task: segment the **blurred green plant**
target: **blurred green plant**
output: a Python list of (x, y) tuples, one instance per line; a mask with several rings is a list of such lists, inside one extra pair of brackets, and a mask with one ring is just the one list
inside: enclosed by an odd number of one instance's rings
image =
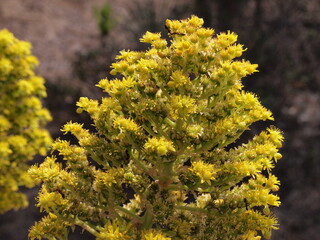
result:
[(115, 22), (113, 18), (111, 13), (112, 11), (111, 6), (107, 3), (100, 7), (95, 7), (93, 10), (94, 15), (97, 22), (98, 27), (102, 36), (104, 37), (104, 36), (108, 35), (112, 27), (114, 26)]
[(277, 229), (277, 220), (269, 210), (280, 205), (279, 197), (273, 193), (279, 189), (279, 181), (272, 173), (275, 163), (282, 157), (278, 150), (282, 145), (283, 138), (280, 130), (270, 127), (249, 141), (236, 147), (230, 147), (252, 123), (262, 120), (273, 120), (272, 113), (262, 106), (255, 95), (244, 91), (241, 79), (257, 71), (257, 65), (239, 58), (244, 50), (242, 45), (237, 43), (237, 35), (230, 32), (213, 35), (215, 30), (202, 27), (203, 19), (194, 16), (182, 21), (166, 20), (166, 27), (172, 40), (169, 44), (159, 33), (146, 32), (140, 40), (152, 46), (145, 51), (121, 51), (117, 62), (113, 63), (111, 74), (123, 76), (122, 80), (116, 78), (112, 80), (104, 79), (97, 85), (109, 94), (111, 98), (102, 98), (101, 102), (83, 97), (77, 103), (79, 113), (86, 111), (92, 118), (95, 131), (91, 132), (78, 123), (69, 122), (61, 129), (65, 133), (71, 133), (79, 140), (76, 146), (67, 141), (58, 138), (51, 147), (61, 158), (54, 153), (39, 166), (33, 166), (29, 171), (30, 176), (43, 184), (38, 196), (38, 207), (49, 214), (31, 228), (29, 235), (30, 239), (67, 239), (69, 231), (77, 225), (94, 235), (98, 240), (107, 239), (165, 240), (184, 239), (259, 240), (262, 234), (265, 238), (270, 238), (272, 229)]
[(45, 155), (47, 150), (51, 143), (51, 139), (48, 131), (44, 129), (44, 125), (51, 119), (49, 112), (42, 107), (41, 98), (46, 97), (46, 90), (44, 84), (44, 79), (38, 76), (34, 73), (34, 69), (38, 62), (36, 58), (31, 55), (31, 47), (30, 43), (16, 39), (11, 32), (5, 29), (0, 31), (0, 214), (9, 210), (27, 206), (28, 202), (26, 196), (18, 190), (20, 186), (33, 187), (34, 183), (27, 173), (28, 166), (28, 161), (32, 160), (36, 154)]

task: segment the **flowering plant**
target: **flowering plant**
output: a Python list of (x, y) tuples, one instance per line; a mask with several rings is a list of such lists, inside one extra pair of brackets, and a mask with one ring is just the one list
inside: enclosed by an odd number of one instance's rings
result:
[(32, 56), (30, 51), (31, 45), (27, 42), (18, 40), (7, 30), (5, 29), (0, 31), (0, 214), (9, 210), (27, 206), (27, 200), (25, 195), (18, 190), (20, 186), (32, 187), (34, 184), (27, 172), (28, 166), (27, 162), (33, 159), (34, 155), (39, 154), (45, 155), (47, 150), (51, 143), (51, 139), (48, 132), (43, 127), (51, 118), (49, 113), (46, 109), (42, 107), (41, 100), (46, 94), (43, 78), (35, 75), (34, 68), (38, 63), (36, 58)]
[(244, 50), (242, 45), (236, 43), (237, 35), (230, 32), (213, 35), (215, 30), (202, 27), (203, 19), (193, 16), (185, 21), (167, 20), (166, 25), (172, 40), (169, 44), (160, 34), (147, 32), (140, 40), (152, 46), (143, 52), (121, 51), (117, 62), (113, 63), (111, 73), (123, 79), (103, 79), (97, 85), (111, 96), (103, 98), (101, 102), (83, 97), (77, 103), (79, 113), (86, 111), (93, 120), (94, 131), (86, 130), (82, 124), (69, 122), (63, 127), (62, 132), (73, 134), (78, 140), (78, 145), (59, 139), (52, 144), (54, 155), (47, 157), (42, 165), (32, 167), (29, 172), (33, 178), (43, 182), (42, 188), (38, 196), (38, 206), (49, 214), (31, 228), (30, 239), (67, 239), (68, 233), (75, 225), (82, 227), (98, 239), (142, 239), (146, 240), (185, 239), (261, 239), (260, 234), (269, 239), (272, 229), (277, 229), (277, 221), (270, 211), (270, 207), (279, 206), (279, 197), (272, 192), (279, 190), (279, 181), (271, 172), (281, 155), (278, 150), (281, 146), (283, 138), (280, 131), (274, 127), (270, 127), (249, 141), (236, 147), (230, 147), (252, 123), (261, 120), (273, 120), (272, 113), (262, 106), (255, 95), (244, 90), (240, 79), (256, 71), (257, 65), (244, 60), (238, 60)]

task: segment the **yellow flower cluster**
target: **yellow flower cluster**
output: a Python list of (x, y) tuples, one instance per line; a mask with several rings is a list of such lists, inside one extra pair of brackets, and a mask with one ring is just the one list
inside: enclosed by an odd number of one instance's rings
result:
[[(89, 132), (82, 124), (69, 122), (62, 130), (72, 134), (79, 140), (77, 145), (64, 140), (56, 140), (53, 146), (53, 156), (49, 157), (39, 166), (32, 167), (29, 172), (37, 181), (42, 181), (48, 193), (40, 193), (38, 206), (63, 222), (66, 231), (77, 225), (92, 234), (98, 239), (163, 240), (169, 239), (180, 240), (213, 239), (230, 240), (270, 238), (272, 230), (277, 228), (277, 221), (269, 209), (280, 205), (279, 197), (273, 193), (279, 189), (279, 181), (271, 172), (282, 155), (278, 152), (283, 140), (281, 131), (272, 126), (245, 143), (230, 146), (256, 121), (273, 120), (271, 112), (262, 106), (256, 96), (243, 90), (242, 78), (257, 71), (257, 65), (239, 58), (244, 50), (242, 45), (237, 43), (237, 35), (231, 32), (215, 34), (213, 29), (203, 28), (203, 19), (193, 16), (184, 20), (166, 20), (166, 26), (171, 42), (161, 37), (160, 33), (148, 32), (139, 40), (152, 46), (145, 51), (121, 51), (112, 65), (111, 75), (122, 75), (122, 79), (104, 79), (97, 85), (110, 95), (98, 101), (82, 97), (77, 104), (79, 113), (86, 111), (92, 118), (95, 129)], [(48, 220), (45, 218), (30, 229), (31, 238), (60, 237), (61, 233), (45, 227)], [(0, 118), (0, 129), (9, 128), (10, 122)], [(0, 154), (10, 154), (8, 146), (2, 143)], [(46, 199), (52, 199), (53, 203), (49, 204)]]
[(65, 198), (64, 200), (62, 196), (60, 193), (56, 192), (48, 192), (45, 186), (43, 187), (42, 187), (41, 191), (38, 197), (38, 204), (36, 204), (40, 207), (40, 211), (46, 210), (44, 211), (49, 212), (50, 212), (51, 209), (55, 209), (58, 206), (65, 206), (69, 203), (68, 202)]
[(196, 108), (195, 103), (195, 99), (189, 97), (187, 96), (179, 95), (177, 96), (172, 96), (170, 106), (171, 104), (171, 108), (170, 115), (174, 120), (179, 119), (183, 119), (187, 118), (190, 114), (194, 112)]
[(191, 84), (191, 81), (189, 77), (183, 74), (184, 73), (180, 70), (176, 70), (178, 71), (173, 72), (170, 78), (171, 79), (168, 83), (168, 86), (174, 89), (177, 88)]
[(12, 209), (16, 209), (27, 206), (28, 202), (26, 196), (19, 191), (19, 187), (25, 186), (30, 188), (34, 185), (32, 179), (27, 173), (28, 163), (37, 154), (45, 155), (50, 144), (51, 140), (48, 131), (44, 129), (44, 125), (51, 119), (49, 112), (41, 105), (41, 98), (45, 97), (46, 93), (44, 85), (44, 79), (34, 74), (34, 69), (38, 62), (36, 58), (31, 55), (31, 44), (27, 42), (16, 39), (12, 33), (5, 29), (0, 31), (0, 214)]
[(121, 116), (117, 117), (116, 117), (113, 122), (114, 127), (121, 129), (119, 130), (121, 131), (138, 132), (140, 128), (139, 127), (132, 119), (127, 119)]
[(95, 175), (95, 179), (96, 177), (93, 187), (96, 189), (100, 189), (104, 187), (110, 187), (114, 184), (120, 183), (116, 180), (123, 176), (124, 172), (124, 171), (122, 168), (118, 169), (112, 168), (107, 171), (97, 171)]
[(204, 163), (203, 161), (197, 161), (192, 163), (192, 167), (190, 169), (191, 173), (192, 172), (200, 178), (202, 183), (206, 182), (207, 184), (211, 185), (211, 180), (215, 180), (218, 170), (213, 164)]
[(105, 224), (104, 228), (101, 229), (96, 239), (99, 240), (107, 240), (105, 239), (112, 240), (124, 240), (128, 239), (130, 240), (130, 238), (126, 233), (128, 230), (126, 226), (125, 227), (120, 225), (117, 220), (113, 222), (109, 221), (107, 222), (109, 223)]
[(165, 155), (166, 155), (170, 152), (174, 152), (175, 150), (175, 149), (172, 142), (167, 140), (163, 137), (159, 138), (149, 138), (147, 142), (145, 143), (144, 147), (146, 150), (147, 151), (152, 153), (153, 152), (159, 154), (160, 156)]
[(153, 230), (149, 230), (144, 232), (143, 232), (142, 236), (142, 240), (171, 240), (171, 238), (166, 237), (160, 232)]
[(43, 238), (52, 239), (57, 238), (62, 239), (66, 239), (68, 235), (68, 233), (67, 228), (71, 226), (61, 219), (56, 215), (52, 213), (49, 213), (49, 214), (41, 219), (41, 221), (37, 222), (33, 227), (33, 231), (30, 232), (29, 237), (31, 240), (42, 239), (38, 237), (41, 235)]
[(116, 95), (123, 94), (131, 88), (135, 86), (136, 84), (136, 82), (132, 79), (134, 78), (129, 77), (128, 79), (124, 78), (121, 80), (116, 80), (110, 81), (107, 79), (105, 79), (101, 80), (97, 86), (103, 89), (105, 89), (103, 90), (111, 95), (111, 96)]

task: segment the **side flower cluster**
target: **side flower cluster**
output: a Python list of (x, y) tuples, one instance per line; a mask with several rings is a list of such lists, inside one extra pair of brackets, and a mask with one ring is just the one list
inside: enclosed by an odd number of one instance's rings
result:
[(18, 40), (7, 30), (5, 29), (0, 31), (0, 214), (9, 210), (27, 206), (27, 201), (26, 196), (19, 191), (19, 187), (23, 186), (30, 187), (34, 185), (32, 179), (27, 173), (28, 166), (27, 162), (33, 159), (36, 154), (45, 155), (47, 150), (51, 143), (51, 139), (47, 130), (44, 129), (44, 125), (51, 119), (49, 112), (42, 107), (41, 98), (46, 97), (46, 92), (43, 79), (34, 73), (34, 69), (38, 62), (36, 58), (32, 56), (30, 51), (31, 45), (27, 42)]
[(70, 122), (64, 126), (63, 131), (74, 135), (79, 140), (77, 145), (64, 140), (57, 140), (53, 145), (53, 155), (48, 157), (42, 165), (32, 167), (29, 172), (32, 177), (44, 183), (38, 197), (38, 207), (49, 214), (32, 227), (28, 236), (32, 239), (67, 239), (68, 232), (75, 226), (79, 226), (99, 239), (165, 240), (192, 239), (233, 240), (270, 238), (272, 230), (277, 228), (277, 221), (269, 209), (280, 205), (279, 197), (273, 192), (279, 190), (279, 181), (271, 172), (282, 155), (278, 152), (283, 140), (281, 132), (275, 127), (270, 127), (247, 142), (234, 147), (230, 146), (256, 121), (273, 120), (271, 112), (262, 106), (255, 95), (243, 90), (242, 78), (257, 71), (257, 65), (239, 58), (244, 50), (243, 46), (237, 43), (237, 35), (230, 32), (215, 35), (213, 29), (203, 28), (203, 19), (193, 16), (185, 20), (166, 20), (166, 26), (169, 31), (170, 42), (162, 38), (160, 33), (146, 33), (140, 40), (151, 45), (146, 51), (121, 51), (110, 72), (122, 79), (104, 79), (97, 85), (110, 96), (98, 101), (82, 97), (77, 104), (79, 113), (85, 111), (91, 116), (95, 130), (90, 132), (80, 124)]

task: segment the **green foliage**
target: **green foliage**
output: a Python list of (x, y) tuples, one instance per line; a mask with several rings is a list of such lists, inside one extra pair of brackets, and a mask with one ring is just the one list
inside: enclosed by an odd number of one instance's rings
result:
[(42, 107), (41, 100), (46, 94), (43, 78), (35, 75), (34, 68), (38, 63), (36, 58), (32, 56), (30, 51), (31, 45), (27, 42), (18, 40), (6, 29), (0, 31), (0, 214), (9, 210), (27, 206), (27, 200), (24, 194), (18, 191), (20, 186), (32, 187), (34, 185), (32, 180), (27, 173), (28, 166), (27, 162), (33, 159), (34, 155), (39, 154), (45, 155), (47, 149), (51, 143), (51, 139), (48, 132), (43, 127), (51, 118), (47, 110)]
[(78, 144), (74, 145), (67, 141), (59, 139), (53, 143), (53, 150), (62, 157), (63, 161), (57, 161), (57, 155), (48, 156), (42, 165), (33, 167), (28, 171), (32, 177), (43, 182), (42, 189), (38, 196), (38, 206), (49, 214), (32, 228), (29, 235), (30, 239), (65, 239), (70, 229), (77, 225), (88, 231), (98, 239), (143, 239), (147, 240), (184, 239), (251, 239), (270, 238), (272, 229), (277, 229), (277, 221), (270, 211), (270, 207), (280, 206), (279, 197), (272, 193), (279, 189), (279, 181), (271, 172), (281, 155), (278, 150), (281, 146), (283, 138), (280, 131), (274, 127), (270, 127), (249, 141), (237, 147), (230, 147), (249, 126), (256, 121), (273, 119), (271, 112), (262, 106), (255, 95), (244, 91), (241, 81), (243, 77), (256, 72), (257, 65), (238, 59), (244, 50), (242, 45), (236, 43), (237, 35), (231, 32), (214, 35), (214, 29), (202, 28), (203, 20), (194, 16), (186, 20), (165, 22), (172, 40), (170, 44), (157, 33), (148, 32), (141, 38), (141, 42), (150, 43), (151, 47), (146, 52), (121, 51), (117, 62), (113, 63), (111, 73), (118, 76), (122, 75), (122, 79), (103, 79), (97, 85), (110, 95), (100, 102), (83, 97), (77, 103), (79, 113), (86, 111), (91, 117), (96, 131), (92, 132), (84, 128), (82, 124), (69, 122), (63, 128), (63, 132), (73, 134), (78, 140)]
[(101, 35), (104, 36), (108, 35), (108, 34), (113, 26), (114, 25), (114, 21), (111, 16), (111, 8), (109, 4), (105, 4), (100, 8), (94, 8), (94, 15), (96, 19)]

